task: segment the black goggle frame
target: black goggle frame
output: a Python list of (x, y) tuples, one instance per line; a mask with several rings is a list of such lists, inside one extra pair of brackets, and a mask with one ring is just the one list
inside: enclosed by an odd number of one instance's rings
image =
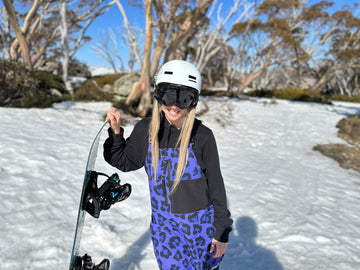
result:
[(155, 86), (155, 91), (154, 96), (157, 101), (161, 104), (168, 106), (175, 105), (182, 109), (196, 107), (198, 101), (199, 95), (198, 91), (196, 89), (182, 85), (173, 84), (169, 83), (160, 83)]

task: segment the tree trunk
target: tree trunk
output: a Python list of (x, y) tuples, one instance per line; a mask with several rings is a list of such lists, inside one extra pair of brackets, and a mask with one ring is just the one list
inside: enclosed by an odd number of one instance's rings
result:
[(66, 0), (62, 0), (61, 3), (60, 7), (61, 21), (61, 31), (62, 51), (62, 66), (63, 72), (62, 76), (65, 87), (65, 88), (69, 93), (72, 97), (73, 95), (73, 89), (71, 83), (68, 78), (69, 55), (68, 32), (68, 27), (66, 19)]
[(5, 59), (10, 60), (11, 58), (10, 52), (11, 46), (11, 28), (9, 20), (7, 14), (5, 10), (1, 10), (1, 18), (2, 16), (1, 22), (4, 26), (3, 32), (2, 30), (0, 33), (1, 37), (4, 42), (2, 50), (4, 60)]
[(271, 62), (272, 58), (273, 52), (275, 49), (274, 44), (277, 39), (277, 37), (273, 37), (273, 38), (269, 46), (270, 46), (269, 50), (267, 54), (265, 62), (262, 66), (260, 70), (255, 72), (255, 71), (250, 73), (248, 77), (242, 82), (238, 88), (238, 95), (242, 95), (244, 90), (250, 83), (256, 79), (267, 69)]
[(151, 10), (152, 6), (152, 0), (146, 0), (145, 4), (146, 22), (146, 40), (144, 52), (144, 58), (141, 76), (140, 81), (134, 84), (131, 92), (127, 98), (126, 103), (129, 106), (131, 106), (139, 101), (139, 104), (135, 112), (142, 117), (145, 117), (151, 105), (150, 80), (150, 61), (152, 38), (152, 14)]
[(169, 34), (170, 31), (173, 24), (173, 20), (176, 12), (180, 6), (181, 0), (171, 1), (170, 5), (166, 5), (167, 11), (168, 11), (166, 17), (165, 16), (166, 13), (164, 8), (164, 4), (162, 0), (153, 2), (153, 7), (156, 13), (156, 17), (158, 18), (157, 22), (158, 32), (158, 38), (155, 44), (154, 44), (152, 57), (150, 71), (150, 78), (154, 77), (160, 62), (161, 57), (166, 47), (166, 38)]
[[(332, 71), (329, 71), (325, 73), (311, 88), (311, 90), (322, 90), (320, 89), (321, 85), (323, 85), (326, 81), (328, 76), (330, 76), (331, 72)], [(340, 70), (337, 70), (333, 71), (333, 75), (335, 78)]]
[(176, 54), (176, 50), (180, 47), (183, 41), (187, 38), (191, 31), (198, 21), (203, 19), (205, 16), (209, 8), (213, 1), (214, 0), (198, 0), (198, 1), (194, 10), (192, 14), (189, 16), (187, 18), (178, 32), (173, 37), (169, 42), (169, 46), (166, 51), (164, 59), (164, 62), (174, 59)]
[[(26, 40), (29, 40), (28, 33), (31, 23), (32, 20), (36, 14), (39, 7), (41, 6), (42, 2), (41, 0), (35, 0), (31, 8), (24, 18), (24, 21), (22, 29), (21, 28), (22, 33)], [(13, 42), (11, 48), (11, 53), (12, 59), (17, 59), (20, 44), (18, 38), (16, 38)], [(32, 29), (36, 29), (36, 22), (33, 26), (32, 24)]]
[[(143, 64), (141, 60), (140, 54), (137, 47), (137, 43), (136, 38), (132, 33), (131, 31), (129, 22), (124, 8), (119, 0), (115, 0), (116, 3), (123, 17), (124, 23), (124, 27), (126, 30), (128, 36), (128, 40), (133, 51), (135, 55), (137, 61), (141, 69), (142, 69)], [(148, 1), (146, 1), (145, 6), (145, 10), (146, 8), (146, 6)]]
[(154, 77), (155, 74), (159, 65), (159, 64), (161, 57), (162, 54), (164, 50), (164, 46), (166, 37), (166, 33), (162, 32), (161, 32), (155, 45), (154, 45), (152, 61), (151, 60), (150, 76), (153, 77)]
[(33, 70), (33, 66), (32, 66), (29, 48), (27, 41), (21, 29), (18, 24), (18, 22), (14, 8), (11, 1), (9, 0), (4, 0), (3, 2), (5, 6), (6, 11), (7, 11), (10, 22), (11, 25), (15, 33), (17, 38), (19, 41), (21, 51), (23, 60), (28, 70), (32, 71)]
[(207, 75), (209, 86), (213, 86), (214, 83), (212, 77), (212, 69), (208, 69)]

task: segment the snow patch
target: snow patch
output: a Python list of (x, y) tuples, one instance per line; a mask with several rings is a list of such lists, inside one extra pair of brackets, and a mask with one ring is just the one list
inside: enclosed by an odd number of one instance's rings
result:
[[(344, 143), (337, 136), (336, 123), (343, 117), (360, 112), (360, 104), (336, 102), (333, 106), (310, 103), (279, 101), (274, 106), (263, 106), (263, 100), (247, 101), (208, 97), (201, 99), (200, 104), (207, 101), (210, 111), (200, 117), (203, 123), (212, 129), (217, 141), (223, 177), (225, 182), (229, 206), (234, 223), (226, 255), (221, 266), (224, 269), (283, 269), (302, 270), (319, 269), (350, 270), (360, 269), (360, 223), (359, 206), (360, 188), (359, 173), (341, 168), (332, 160), (311, 149), (318, 143)], [(46, 109), (0, 108), (0, 264), (2, 270), (27, 269), (68, 269), (77, 213), (87, 156), (92, 141), (103, 122), (103, 116), (112, 104), (104, 102), (88, 103), (63, 102)], [(157, 269), (149, 232), (150, 204), (146, 172), (142, 169), (134, 172), (122, 173), (108, 165), (102, 158), (102, 144), (107, 135), (106, 129), (101, 139), (96, 168), (107, 174), (118, 172), (122, 182), (132, 184), (133, 192), (129, 199), (114, 206), (108, 211), (102, 212), (99, 221), (87, 217), (81, 250), (90, 254), (96, 263), (106, 257), (111, 261), (111, 269)], [(131, 133), (134, 124), (129, 124), (125, 129), (125, 137)]]

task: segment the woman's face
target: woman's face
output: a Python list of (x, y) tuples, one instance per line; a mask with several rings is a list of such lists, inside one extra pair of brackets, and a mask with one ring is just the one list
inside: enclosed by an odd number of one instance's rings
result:
[(178, 106), (174, 105), (169, 106), (161, 105), (161, 108), (164, 113), (167, 120), (178, 129), (182, 127), (182, 124), (185, 117), (187, 113), (187, 109), (180, 109)]

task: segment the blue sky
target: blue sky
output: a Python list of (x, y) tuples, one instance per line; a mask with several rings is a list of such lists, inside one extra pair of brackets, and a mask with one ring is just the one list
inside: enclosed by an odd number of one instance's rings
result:
[[(99, 34), (111, 28), (116, 34), (118, 29), (123, 25), (123, 18), (121, 14), (117, 5), (113, 5), (107, 13), (97, 18), (92, 24), (89, 28), (86, 34), (92, 38), (92, 40), (79, 49), (75, 54), (75, 58), (91, 66), (105, 66), (110, 67), (110, 64), (103, 58), (97, 54), (93, 48), (97, 42)], [(145, 21), (145, 17), (144, 10), (137, 8), (128, 7), (127, 2), (121, 1), (123, 5), (126, 10), (129, 21), (131, 25), (136, 27), (143, 28)], [(123, 55), (123, 59), (125, 66), (129, 58), (127, 56), (128, 52), (126, 48), (122, 46), (121, 40), (119, 37), (118, 42), (118, 48), (123, 49), (123, 53), (120, 52), (120, 55)]]

